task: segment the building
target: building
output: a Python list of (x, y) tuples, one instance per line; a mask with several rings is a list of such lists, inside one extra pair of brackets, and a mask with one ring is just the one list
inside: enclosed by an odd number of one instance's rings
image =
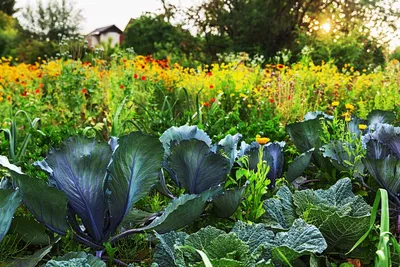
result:
[(85, 38), (88, 42), (89, 47), (94, 47), (99, 46), (102, 42), (107, 43), (111, 37), (112, 42), (112, 46), (119, 45), (121, 44), (122, 34), (123, 33), (117, 26), (113, 25), (108, 25), (110, 26), (103, 27), (96, 29), (87, 35)]

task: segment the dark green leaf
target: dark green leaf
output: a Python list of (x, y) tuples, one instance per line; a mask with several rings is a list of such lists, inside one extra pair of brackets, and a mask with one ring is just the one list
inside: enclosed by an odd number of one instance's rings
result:
[(115, 230), (122, 221), (124, 216), (130, 211), (135, 203), (143, 197), (147, 195), (152, 187), (159, 181), (158, 174), (160, 170), (163, 157), (163, 151), (162, 146), (158, 139), (150, 136), (147, 136), (139, 132), (136, 132), (120, 138), (118, 146), (112, 157), (112, 162), (109, 167), (110, 179), (107, 184), (110, 191), (110, 211), (112, 219), (111, 222), (111, 230)]
[(22, 195), (20, 193), (18, 189), (14, 191), (10, 189), (0, 189), (0, 242), (8, 232), (10, 225), (14, 215), (15, 210), (18, 208), (22, 199)]
[(229, 160), (225, 157), (219, 154), (212, 152), (207, 144), (202, 141), (194, 139), (195, 140), (182, 141), (178, 144), (171, 145), (171, 154), (168, 161), (168, 165), (176, 175), (176, 180), (179, 186), (185, 188), (191, 194), (198, 194), (210, 188), (218, 185), (224, 182), (229, 168)]
[(224, 191), (221, 195), (215, 197), (212, 202), (213, 206), (212, 213), (216, 216), (220, 218), (228, 218), (235, 213), (242, 199), (245, 190), (245, 186), (241, 188), (229, 189)]
[(292, 182), (301, 175), (304, 171), (309, 165), (314, 151), (315, 149), (313, 148), (303, 153), (294, 159), (294, 161), (289, 165), (288, 170), (286, 174), (286, 179), (290, 182)]

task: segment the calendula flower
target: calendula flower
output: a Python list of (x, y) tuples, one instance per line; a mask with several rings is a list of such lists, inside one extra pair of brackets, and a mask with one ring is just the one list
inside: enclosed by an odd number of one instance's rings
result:
[(351, 120), (351, 118), (349, 117), (345, 117), (345, 121), (348, 122), (352, 121)]
[(334, 101), (334, 103), (333, 101), (331, 105), (334, 107), (335, 107), (339, 106), (339, 102), (338, 101)]
[(347, 109), (351, 111), (353, 111), (355, 107), (353, 107), (355, 106), (351, 104), (347, 104), (345, 105), (346, 109)]
[(270, 140), (269, 138), (265, 137), (261, 137), (260, 135), (256, 135), (256, 142), (260, 144), (260, 145), (264, 145), (268, 143)]
[(367, 127), (367, 125), (363, 124), (359, 124), (359, 126), (358, 126), (360, 130), (365, 130)]

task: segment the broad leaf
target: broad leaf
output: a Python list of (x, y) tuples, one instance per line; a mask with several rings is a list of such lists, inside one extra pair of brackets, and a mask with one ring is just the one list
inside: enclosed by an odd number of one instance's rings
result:
[(178, 144), (171, 145), (171, 154), (168, 161), (168, 164), (171, 169), (176, 175), (176, 181), (178, 182), (178, 186), (185, 188), (190, 194), (198, 194), (210, 188), (218, 185), (224, 182), (229, 169), (229, 160), (225, 157), (219, 154), (212, 152), (207, 144), (202, 141), (196, 140), (182, 141)]
[(400, 159), (400, 127), (395, 127), (391, 125), (385, 124), (380, 124), (372, 134), (370, 134), (370, 138), (372, 138), (387, 146), (390, 150), (392, 155), (396, 156), (396, 158)]
[(392, 153), (391, 152), (389, 148), (389, 147), (384, 144), (373, 138), (372, 134), (366, 134), (366, 135), (362, 137), (362, 143), (364, 148), (366, 148), (367, 152), (367, 158), (374, 159), (381, 159), (385, 158)]
[(265, 225), (274, 229), (278, 229), (282, 230), (289, 229), (293, 223), (296, 217), (293, 204), (292, 193), (288, 187), (284, 186), (277, 191), (276, 198), (270, 198), (264, 201), (264, 206), (265, 212), (264, 217)]
[(230, 160), (230, 167), (231, 169), (238, 155), (238, 151), (237, 146), (242, 136), (241, 134), (236, 134), (233, 136), (229, 134), (223, 139), (218, 142), (218, 148), (222, 149), (227, 156)]
[(4, 237), (7, 233), (10, 226), (15, 212), (18, 207), (19, 206), (22, 199), (22, 195), (19, 192), (19, 190), (14, 191), (10, 189), (0, 189), (0, 242)]
[(21, 258), (17, 258), (13, 259), (9, 265), (6, 266), (15, 267), (33, 267), (37, 266), (40, 261), (52, 250), (53, 245), (59, 241), (61, 237), (59, 237), (54, 240), (47, 246), (37, 251), (32, 255), (28, 256), (25, 256)]
[(271, 248), (275, 244), (274, 237), (274, 233), (271, 231), (266, 229), (264, 224), (247, 224), (241, 221), (237, 221), (231, 232), (235, 233), (238, 238), (244, 242), (249, 246), (249, 253), (254, 255), (255, 253), (257, 258), (262, 253), (265, 248)]
[(263, 160), (267, 161), (267, 165), (268, 164), (270, 168), (268, 173), (267, 176), (271, 181), (272, 188), (273, 187), (274, 187), (276, 179), (282, 177), (283, 171), (284, 158), (283, 149), (285, 145), (285, 142), (273, 142), (275, 143), (270, 143), (264, 146), (263, 149)]
[(291, 139), (297, 148), (303, 153), (308, 151), (313, 148), (317, 150), (320, 146), (320, 139), (319, 134), (321, 130), (321, 124), (318, 118), (296, 123), (287, 125), (286, 128)]
[(154, 230), (160, 233), (163, 233), (179, 229), (187, 225), (192, 222), (200, 216), (203, 212), (206, 206), (208, 201), (214, 196), (222, 192), (222, 187), (216, 187), (202, 193), (198, 195), (184, 195), (178, 198), (173, 200), (167, 207), (162, 215), (154, 219), (148, 226), (141, 228), (143, 230)]
[(272, 249), (272, 254), (273, 260), (277, 260), (283, 263), (287, 263), (292, 261), (303, 255), (309, 255), (315, 253), (321, 253), (327, 248), (327, 244), (323, 236), (318, 228), (313, 225), (306, 224), (302, 219), (296, 219), (288, 232), (280, 232), (276, 234), (275, 243), (278, 245)]
[(208, 256), (213, 259), (220, 259), (224, 258), (229, 259), (245, 262), (248, 260), (249, 254), (249, 246), (243, 241), (237, 237), (235, 233), (231, 233), (227, 234), (222, 234), (213, 239), (205, 251)]
[(137, 225), (139, 225), (145, 222), (146, 222), (147, 219), (152, 217), (155, 216), (154, 213), (150, 213), (145, 211), (133, 208), (132, 208), (130, 212), (125, 216), (121, 224), (122, 227), (130, 229)]
[(395, 118), (395, 114), (393, 112), (389, 111), (378, 110), (374, 110), (369, 113), (367, 118), (368, 124), (369, 125), (386, 124), (392, 124)]
[(225, 190), (221, 195), (215, 197), (212, 202), (213, 203), (213, 207), (212, 211), (214, 215), (220, 218), (228, 218), (235, 213), (242, 199), (245, 190), (245, 186), (241, 188), (237, 188)]
[(50, 238), (46, 231), (46, 227), (33, 219), (28, 217), (18, 216), (13, 219), (12, 223), (10, 228), (13, 232), (18, 234), (24, 242), (28, 243), (31, 245), (46, 245), (50, 244)]
[(49, 261), (46, 263), (45, 267), (61, 267), (68, 266), (81, 267), (79, 266), (85, 267), (89, 266), (94, 267), (106, 267), (106, 264), (100, 259), (90, 254), (86, 254), (85, 252), (69, 252), (69, 253), (65, 255)]
[(400, 191), (400, 161), (392, 157), (388, 157), (383, 159), (364, 159), (363, 161), (370, 174), (377, 180), (380, 185), (388, 191), (391, 197), (398, 198)]
[(99, 142), (94, 139), (89, 139), (82, 137), (76, 137), (66, 140), (60, 150), (51, 149), (45, 160), (52, 172), (49, 179), (50, 183), (54, 184), (58, 189), (64, 191), (67, 197), (69, 205), (82, 221), (91, 238), (98, 242), (102, 242), (109, 238), (104, 236), (103, 230), (105, 227), (105, 213), (106, 207), (105, 194), (103, 186), (107, 175), (107, 167), (110, 161), (112, 152), (110, 146), (104, 142)]
[(161, 137), (160, 136), (160, 140), (163, 145), (165, 153), (165, 158), (167, 158), (170, 153), (170, 148), (173, 142), (178, 143), (184, 140), (189, 140), (194, 139), (199, 140), (204, 142), (208, 145), (206, 146), (211, 146), (211, 140), (207, 134), (196, 126), (192, 126), (184, 125), (185, 126), (177, 127), (172, 127), (165, 131)]
[(330, 249), (336, 247), (342, 249), (346, 249), (358, 240), (368, 228), (370, 213), (370, 206), (363, 200), (361, 196), (356, 196), (352, 191), (351, 179), (345, 178), (339, 181), (327, 190), (306, 190), (294, 192), (293, 201), (296, 207), (296, 213), (307, 222), (313, 224), (318, 227), (327, 240)]
[(2, 167), (13, 171), (18, 173), (22, 174), (21, 168), (16, 166), (16, 165), (10, 163), (7, 157), (5, 156), (0, 155), (0, 167)]
[(177, 266), (182, 267), (186, 266), (184, 259), (183, 252), (175, 248), (184, 244), (185, 239), (188, 235), (183, 232), (170, 232), (162, 235), (155, 233), (156, 236), (159, 241), (156, 247), (156, 251), (154, 255), (154, 260), (158, 265), (160, 267), (166, 267)]
[(259, 161), (259, 152), (260, 146), (257, 142), (253, 142), (249, 144), (248, 144), (243, 141), (242, 140), (238, 156), (240, 158), (246, 156), (247, 156), (248, 160), (248, 168), (251, 170), (257, 170), (257, 165)]
[(197, 232), (190, 235), (186, 237), (184, 244), (192, 247), (199, 250), (206, 251), (207, 248), (211, 245), (212, 241), (218, 237), (218, 236), (226, 234), (225, 232), (221, 230), (211, 226), (207, 226), (207, 227), (201, 229)]
[(19, 189), (23, 197), (23, 204), (30, 210), (37, 220), (43, 224), (52, 231), (61, 235), (65, 235), (69, 228), (67, 221), (67, 203), (68, 201), (66, 195), (61, 191), (53, 187), (49, 187), (43, 180), (29, 177), (23, 174), (12, 172), (11, 173), (13, 180), (14, 187)]
[(320, 111), (316, 111), (314, 112), (308, 112), (304, 117), (303, 121), (307, 121), (322, 118), (332, 120), (333, 118), (333, 116), (332, 116)]
[(355, 149), (351, 144), (337, 140), (336, 140), (322, 146), (321, 150), (324, 157), (329, 159), (334, 167), (340, 171), (349, 171), (354, 168), (355, 158)]
[(112, 157), (112, 162), (109, 167), (110, 179), (107, 183), (108, 190), (110, 190), (110, 196), (111, 230), (113, 232), (132, 208), (135, 203), (148, 194), (151, 188), (159, 181), (158, 174), (160, 170), (163, 157), (163, 152), (161, 144), (157, 138), (145, 135), (139, 132), (135, 132), (128, 135), (124, 136), (119, 139), (118, 147)]
[(289, 165), (288, 170), (286, 174), (286, 179), (290, 182), (292, 182), (301, 175), (304, 171), (309, 165), (314, 151), (315, 149), (313, 148), (303, 153), (294, 159), (294, 161)]

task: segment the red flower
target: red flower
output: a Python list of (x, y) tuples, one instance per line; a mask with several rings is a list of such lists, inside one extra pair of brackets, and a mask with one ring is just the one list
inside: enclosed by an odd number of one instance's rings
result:
[(212, 89), (215, 87), (212, 85), (209, 86), (211, 90)]
[(204, 103), (205, 108), (206, 107), (209, 107), (211, 105), (209, 104), (211, 103), (208, 102)]
[(141, 79), (143, 81), (147, 80), (146, 79), (146, 76), (142, 76)]
[(138, 75), (136, 74), (133, 75), (134, 79), (138, 79)]
[(83, 94), (87, 94), (87, 92), (88, 92), (86, 88), (84, 88), (81, 90)]
[(291, 96), (289, 94), (288, 99), (289, 100), (291, 100)]
[(206, 76), (207, 75), (208, 76), (212, 76), (212, 72), (211, 71), (207, 72)]
[(269, 99), (270, 103), (274, 103), (274, 99), (270, 99), (270, 101)]
[(216, 101), (216, 99), (215, 98), (211, 98), (210, 101), (210, 103), (215, 103)]
[(120, 85), (120, 89), (124, 89), (126, 87), (124, 85)]
[(40, 88), (44, 88), (44, 84), (42, 82), (39, 86)]
[(40, 89), (36, 89), (35, 92), (37, 94), (41, 93), (40, 92)]

